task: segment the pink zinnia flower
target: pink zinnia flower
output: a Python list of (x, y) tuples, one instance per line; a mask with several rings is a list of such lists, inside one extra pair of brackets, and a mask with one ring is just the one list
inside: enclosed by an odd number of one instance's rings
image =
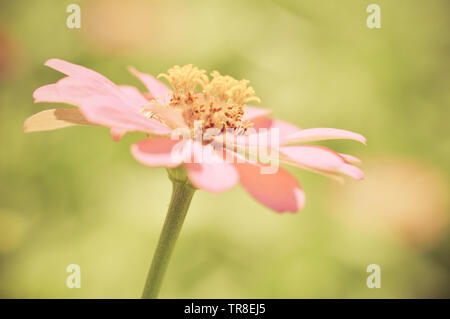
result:
[[(333, 178), (341, 178), (343, 174), (359, 180), (364, 177), (362, 171), (351, 163), (360, 161), (353, 156), (337, 153), (323, 146), (305, 145), (301, 143), (332, 139), (351, 139), (365, 144), (364, 136), (344, 130), (328, 128), (301, 129), (294, 125), (268, 117), (270, 110), (247, 106), (247, 102), (259, 100), (246, 80), (239, 81), (214, 71), (209, 79), (204, 70), (188, 65), (182, 67), (176, 66), (161, 76), (171, 84), (172, 90), (153, 76), (130, 69), (131, 73), (141, 80), (148, 90), (145, 94), (131, 86), (118, 86), (103, 76), (87, 68), (56, 59), (47, 60), (46, 65), (68, 75), (56, 83), (38, 88), (34, 93), (35, 102), (51, 102), (72, 104), (80, 109), (51, 109), (36, 114), (25, 121), (24, 128), (26, 132), (49, 130), (76, 125), (97, 125), (109, 127), (114, 140), (119, 141), (127, 131), (137, 131), (147, 133), (150, 137), (133, 145), (131, 151), (136, 160), (147, 166), (173, 168), (183, 165), (190, 181), (196, 188), (214, 192), (220, 192), (229, 189), (239, 182), (257, 201), (278, 212), (296, 212), (304, 206), (305, 198), (302, 188), (296, 179), (281, 167), (270, 174), (263, 174), (261, 170), (269, 164), (259, 157), (251, 158), (239, 151), (241, 147), (256, 150), (267, 145), (268, 136), (257, 131), (260, 129), (277, 129), (274, 145), (279, 153), (277, 159), (280, 163), (315, 171)], [(218, 134), (200, 142), (194, 138), (195, 130), (194, 124), (200, 120), (204, 129), (212, 128), (218, 130)], [(181, 141), (171, 138), (173, 132), (181, 127), (191, 132), (191, 141)], [(181, 145), (184, 156), (174, 157), (174, 148)], [(236, 160), (232, 162), (224, 160), (224, 153)], [(213, 142), (225, 146), (220, 150), (213, 146)], [(193, 157), (203, 158), (202, 162), (192, 162)]]

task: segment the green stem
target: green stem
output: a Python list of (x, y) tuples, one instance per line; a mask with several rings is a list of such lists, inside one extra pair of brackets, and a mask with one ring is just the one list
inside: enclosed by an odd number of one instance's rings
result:
[(184, 172), (180, 169), (169, 170), (169, 177), (171, 178), (173, 185), (171, 200), (167, 214), (159, 240), (147, 278), (142, 296), (145, 299), (153, 299), (157, 298), (163, 279), (165, 273), (167, 268), (179, 234), (192, 199), (195, 189), (189, 182)]

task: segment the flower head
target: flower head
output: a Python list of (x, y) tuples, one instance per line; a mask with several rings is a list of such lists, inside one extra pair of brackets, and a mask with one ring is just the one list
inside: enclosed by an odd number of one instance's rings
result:
[(266, 206), (278, 212), (297, 211), (304, 206), (305, 196), (297, 180), (283, 168), (277, 167), (279, 163), (315, 171), (339, 180), (344, 175), (357, 179), (363, 178), (363, 173), (351, 163), (360, 161), (351, 155), (339, 154), (325, 147), (302, 144), (306, 142), (331, 139), (351, 139), (365, 143), (365, 139), (359, 134), (343, 130), (326, 128), (301, 129), (294, 125), (268, 117), (270, 111), (246, 105), (249, 101), (260, 102), (248, 80), (237, 80), (213, 70), (209, 78), (206, 71), (189, 64), (184, 66), (175, 66), (157, 77), (167, 80), (171, 89), (154, 77), (130, 68), (130, 72), (143, 82), (149, 92), (142, 93), (132, 86), (118, 86), (101, 75), (89, 69), (57, 59), (51, 59), (45, 64), (67, 75), (56, 83), (38, 88), (34, 93), (35, 102), (47, 102), (68, 103), (80, 109), (59, 109), (47, 110), (34, 115), (25, 121), (24, 127), (27, 132), (49, 130), (76, 125), (99, 125), (109, 127), (114, 140), (119, 141), (127, 131), (146, 132), (150, 137), (132, 145), (131, 151), (136, 160), (147, 166), (173, 168), (183, 165), (190, 182), (197, 188), (215, 192), (223, 191), (232, 187), (239, 181), (252, 196)]
[(167, 74), (160, 74), (157, 78), (165, 78), (173, 88), (168, 106), (180, 110), (187, 126), (193, 130), (196, 121), (201, 121), (203, 129), (214, 128), (218, 129), (222, 132), (228, 129), (232, 129), (243, 133), (251, 124), (249, 120), (243, 120), (243, 116), (245, 111), (245, 103), (252, 100), (260, 101), (255, 95), (254, 89), (248, 86), (249, 81), (245, 80), (239, 81), (229, 76), (222, 76), (217, 70), (211, 73), (211, 81), (208, 77), (205, 70), (199, 69), (191, 64), (182, 67), (176, 66), (168, 70)]

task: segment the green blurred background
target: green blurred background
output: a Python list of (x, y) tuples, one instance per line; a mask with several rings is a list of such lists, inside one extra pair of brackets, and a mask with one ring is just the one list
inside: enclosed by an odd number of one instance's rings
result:
[[(26, 117), (53, 105), (33, 104), (32, 93), (37, 87), (61, 79), (62, 75), (42, 65), (48, 58), (60, 58), (94, 69), (119, 84), (142, 85), (125, 70), (130, 65), (155, 75), (175, 64), (193, 63), (203, 68), (250, 80), (264, 106), (272, 109), (275, 116), (303, 127), (337, 127), (362, 133), (368, 140), (368, 147), (345, 141), (325, 143), (338, 151), (362, 157), (366, 180), (341, 185), (309, 172), (290, 170), (299, 178), (308, 197), (305, 209), (297, 214), (277, 214), (256, 203), (240, 186), (220, 195), (197, 191), (168, 271), (161, 297), (172, 298), (383, 298), (450, 297), (449, 208), (450, 139), (449, 135), (450, 77), (449, 58), (450, 2), (446, 0), (348, 1), (293, 1), (283, 0), (223, 1), (208, 0), (178, 1), (100, 0), (90, 1), (42, 0), (0, 1), (0, 298), (139, 298), (170, 198), (170, 183), (164, 169), (151, 169), (138, 164), (129, 153), (130, 145), (144, 136), (136, 133), (127, 135), (119, 144), (112, 141), (106, 128), (82, 127), (25, 135), (21, 128)], [(66, 28), (66, 7), (73, 2), (81, 5), (81, 29)], [(66, 266), (73, 263), (81, 265), (81, 289), (66, 288)], [(372, 3), (380, 4), (382, 29), (368, 29), (366, 7)], [(381, 289), (369, 289), (366, 285), (368, 264), (381, 266)]]

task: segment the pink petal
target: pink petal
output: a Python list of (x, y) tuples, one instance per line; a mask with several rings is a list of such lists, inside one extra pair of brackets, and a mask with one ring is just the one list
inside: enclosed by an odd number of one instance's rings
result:
[[(130, 97), (136, 99), (140, 99), (143, 95), (136, 87), (128, 85), (119, 85), (120, 90)], [(126, 130), (117, 128), (111, 128), (110, 132), (112, 139), (116, 142), (120, 141), (124, 136), (127, 132)]]
[(55, 84), (51, 84), (40, 87), (34, 91), (33, 95), (34, 101), (35, 103), (46, 102), (67, 103), (64, 101), (62, 101), (62, 99), (59, 95), (58, 91)]
[(305, 129), (297, 132), (295, 132), (287, 137), (287, 143), (300, 143), (305, 142), (325, 140), (334, 139), (346, 139), (355, 140), (361, 142), (362, 144), (366, 144), (366, 139), (362, 135), (352, 132), (345, 130), (330, 128), (313, 128), (309, 129)]
[(142, 94), (129, 94), (111, 82), (100, 81), (94, 78), (90, 77), (69, 76), (61, 79), (54, 84), (46, 85), (37, 89), (33, 94), (36, 103), (45, 102), (65, 103), (78, 106), (86, 100), (94, 97), (105, 96), (115, 99), (115, 105), (124, 108), (130, 108), (138, 110), (145, 106), (148, 102)]
[[(57, 59), (51, 59), (46, 61), (45, 65), (65, 74), (73, 78), (83, 79), (84, 81), (88, 81), (91, 87), (95, 88), (94, 92), (100, 90), (103, 94), (112, 95), (116, 95), (118, 98), (123, 99), (124, 95), (120, 93), (121, 91), (118, 86), (108, 79), (99, 73), (85, 67), (68, 62), (63, 60)], [(145, 103), (145, 98), (142, 96), (134, 96), (137, 100), (132, 99), (131, 102), (128, 98), (124, 101), (128, 104), (140, 104)]]
[(267, 128), (274, 129), (278, 130), (279, 140), (279, 145), (284, 144), (287, 139), (287, 137), (297, 132), (301, 131), (301, 128), (293, 124), (280, 120), (276, 119), (272, 119), (265, 117), (260, 117), (255, 119), (253, 128), (258, 131), (263, 128)]
[(143, 112), (147, 111), (151, 112), (155, 114), (160, 118), (164, 120), (164, 123), (172, 129), (177, 128), (187, 127), (183, 116), (181, 111), (176, 108), (168, 107), (162, 104), (151, 102), (149, 102), (147, 106), (142, 109)]
[[(171, 129), (164, 124), (155, 120), (146, 118), (142, 113), (120, 110), (114, 107), (104, 106), (101, 103), (96, 105), (85, 105), (79, 107), (84, 116), (91, 122), (100, 125), (112, 128), (115, 128), (127, 131), (148, 132), (158, 135), (167, 135), (171, 133)], [(104, 105), (108, 105), (105, 101)]]
[(259, 117), (267, 115), (271, 113), (271, 111), (270, 109), (266, 109), (249, 106), (245, 106), (246, 112), (243, 117), (244, 120), (251, 120), (256, 118)]
[(360, 164), (361, 162), (362, 161), (358, 158), (354, 156), (346, 154), (340, 153), (339, 154), (340, 156), (344, 158), (347, 162), (356, 164)]
[(63, 60), (57, 59), (50, 59), (45, 62), (44, 66), (45, 65), (56, 70), (69, 76), (89, 78), (97, 81), (109, 86), (115, 86), (113, 82), (112, 82), (102, 75), (92, 70), (85, 67), (68, 62)]
[(53, 84), (42, 87), (35, 91), (34, 96), (37, 102), (53, 102), (73, 104), (79, 106), (83, 114), (89, 121), (99, 125), (129, 130), (130, 131), (139, 131), (150, 132), (161, 135), (170, 133), (170, 129), (165, 125), (157, 121), (147, 118), (139, 110), (148, 103), (142, 95), (140, 100), (136, 100), (127, 95), (118, 87), (106, 87), (97, 80), (89, 78), (66, 77)]
[(144, 98), (146, 102), (147, 100), (143, 94), (143, 93), (139, 91), (136, 87), (127, 85), (120, 85), (119, 87), (122, 92), (132, 99), (136, 100), (137, 101), (142, 101), (140, 104), (143, 105), (145, 105), (142, 99), (143, 98)]
[(78, 106), (87, 100), (100, 97), (108, 97), (112, 100), (114, 97), (114, 104), (119, 105), (124, 104), (128, 106), (125, 102), (120, 99), (126, 98), (117, 86), (116, 90), (109, 87), (105, 87), (97, 81), (88, 78), (70, 77), (65, 77), (53, 84), (46, 85), (37, 89), (33, 94), (36, 103), (45, 102), (65, 103)]
[(135, 159), (142, 164), (151, 167), (158, 167), (162, 166), (165, 167), (172, 168), (176, 167), (181, 164), (183, 160), (179, 157), (173, 156), (172, 149), (179, 143), (184, 143), (183, 141), (173, 140), (169, 138), (149, 138), (134, 144), (131, 148), (131, 152)]
[(301, 130), (301, 128), (291, 123), (287, 122), (277, 119), (273, 119), (265, 116), (261, 116), (250, 121), (255, 124), (251, 127), (257, 130), (261, 128), (278, 128), (282, 134), (283, 135), (290, 135), (297, 132)]
[(259, 116), (261, 117), (254, 118), (250, 120), (253, 124), (253, 126), (251, 126), (251, 128), (257, 131), (261, 128), (267, 128), (267, 129), (271, 127), (273, 122), (273, 119), (269, 117), (265, 116)]
[(351, 177), (357, 180), (360, 180), (364, 178), (364, 175), (362, 171), (357, 167), (353, 165), (349, 164), (344, 164), (339, 170), (341, 173)]
[[(264, 116), (262, 116), (253, 120), (254, 125), (248, 130), (249, 135), (233, 136), (230, 135), (226, 137), (229, 142), (233, 141), (233, 143), (240, 145), (247, 145), (265, 147), (275, 147), (284, 144), (286, 137), (302, 129), (290, 123), (276, 119), (272, 119)], [(273, 140), (275, 137), (278, 139)]]
[(320, 146), (315, 146), (303, 145), (301, 146), (288, 146), (280, 147), (280, 153), (286, 156), (291, 160), (306, 167), (321, 170), (327, 172), (338, 172), (347, 175), (356, 179), (363, 179), (363, 173), (356, 167), (348, 163), (345, 159), (335, 152), (327, 148)]
[(162, 103), (166, 100), (170, 100), (170, 89), (163, 83), (150, 74), (143, 73), (138, 71), (133, 67), (129, 67), (129, 71), (141, 81), (146, 87), (150, 93), (153, 99), (157, 100), (158, 102)]
[(96, 72), (81, 66), (57, 59), (50, 59), (45, 64), (69, 76), (53, 84), (47, 85), (37, 89), (34, 93), (35, 102), (49, 102), (66, 103), (79, 106), (81, 111), (88, 121), (96, 124), (114, 128), (112, 135), (115, 140), (120, 139), (123, 133), (115, 131), (139, 131), (150, 132), (161, 135), (169, 134), (171, 130), (164, 124), (153, 119), (150, 119), (140, 112), (142, 108), (148, 104), (147, 99), (135, 88), (128, 86), (120, 88), (105, 77)]
[(298, 181), (289, 173), (280, 167), (275, 174), (260, 174), (260, 164), (254, 164), (249, 162), (241, 163), (236, 162), (235, 165), (238, 171), (241, 184), (247, 191), (251, 195), (262, 204), (278, 212), (296, 212), (303, 208), (305, 201), (305, 196)]
[(265, 147), (270, 148), (271, 146), (275, 146), (279, 145), (279, 138), (277, 134), (271, 134), (276, 132), (271, 132), (269, 129), (263, 132), (259, 132), (251, 133), (248, 135), (236, 135), (232, 133), (228, 133), (214, 137), (214, 140), (221, 144), (225, 142), (230, 150), (233, 146), (242, 147), (248, 147), (254, 150), (260, 147)]
[[(215, 152), (211, 146), (207, 145), (203, 146), (203, 150), (197, 147), (193, 149), (202, 159), (201, 163), (186, 163), (185, 165), (189, 179), (194, 186), (200, 189), (203, 189), (212, 192), (221, 192), (232, 188), (238, 181), (238, 175), (234, 166), (226, 162), (217, 154)], [(203, 152), (201, 156), (197, 152)]]
[(111, 128), (110, 132), (112, 139), (116, 142), (120, 141), (127, 132), (126, 130), (117, 128)]
[(278, 129), (280, 133), (280, 137), (283, 139), (290, 135), (300, 131), (302, 129), (301, 128), (293, 124), (283, 121), (275, 119), (273, 121), (272, 119), (271, 129)]

